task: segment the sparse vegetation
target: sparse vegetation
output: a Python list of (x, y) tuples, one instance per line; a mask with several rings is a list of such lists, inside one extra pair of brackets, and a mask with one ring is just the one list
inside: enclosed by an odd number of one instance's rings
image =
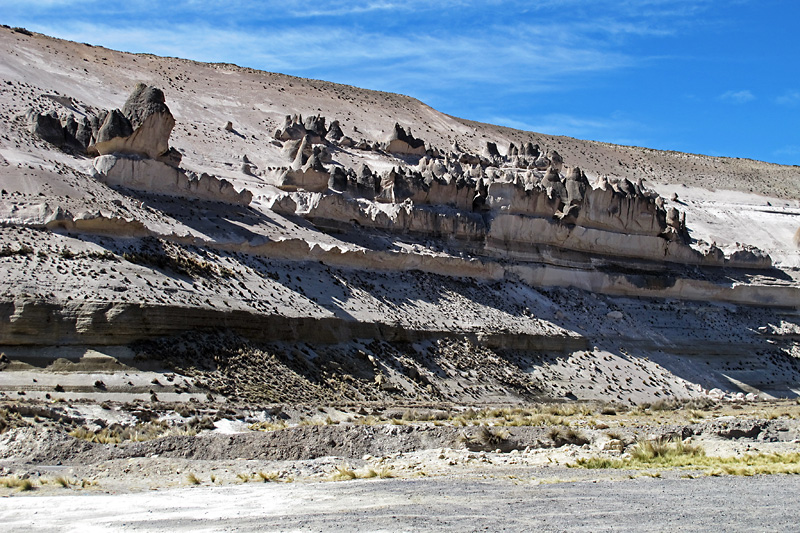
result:
[(14, 427), (18, 427), (27, 425), (27, 423), (17, 411), (5, 408), (0, 408), (0, 434)]
[[(757, 453), (726, 457), (707, 456), (702, 447), (676, 439), (672, 440), (658, 440), (638, 441), (627, 458), (590, 457), (580, 459), (567, 466), (594, 469), (684, 468), (701, 471), (706, 475), (716, 476), (721, 475), (739, 475), (748, 476), (760, 474), (800, 474), (800, 452), (782, 453)], [(691, 473), (683, 477), (695, 477)]]
[(553, 427), (548, 433), (548, 437), (552, 440), (555, 446), (558, 447), (570, 444), (581, 446), (590, 442), (590, 440), (582, 433), (571, 428)]
[(202, 480), (199, 478), (193, 473), (189, 473), (186, 477), (189, 484), (194, 485), (198, 485), (202, 484)]
[(21, 478), (14, 476), (11, 476), (0, 478), (0, 484), (6, 488), (17, 489), (21, 492), (30, 491), (34, 489), (33, 481), (27, 477)]
[(113, 253), (109, 251), (91, 251), (86, 253), (86, 257), (90, 259), (96, 260), (117, 261), (117, 256)]
[(82, 426), (69, 431), (69, 435), (82, 440), (104, 444), (116, 444), (127, 441), (142, 442), (173, 435), (193, 436), (197, 435), (197, 430), (189, 424), (178, 426), (170, 427), (165, 423), (156, 420), (127, 427), (116, 425), (96, 431), (90, 430)]
[(266, 472), (260, 471), (262, 472), (258, 472), (258, 477), (264, 482), (273, 482), (278, 481), (279, 477), (279, 473), (275, 472)]
[(673, 462), (677, 458), (691, 457), (703, 455), (705, 453), (701, 447), (687, 443), (679, 439), (668, 440), (662, 439), (650, 440), (640, 441), (636, 443), (630, 453), (633, 460), (648, 464)]
[(288, 424), (284, 420), (280, 420), (275, 422), (271, 421), (266, 421), (262, 422), (254, 423), (247, 427), (252, 431), (274, 431), (288, 428)]
[(28, 256), (33, 254), (33, 249), (29, 246), (25, 244), (20, 244), (18, 248), (13, 248), (7, 245), (3, 245), (0, 249), (0, 258), (4, 257), (21, 256)]
[(378, 473), (378, 477), (382, 479), (395, 478), (394, 474), (391, 470), (387, 468), (382, 468)]
[(356, 479), (358, 476), (355, 471), (351, 469), (346, 465), (343, 464), (338, 466), (336, 470), (331, 476), (331, 480), (336, 481), (344, 481)]
[(219, 277), (228, 278), (233, 276), (234, 272), (228, 268), (199, 258), (190, 252), (176, 245), (159, 240), (147, 241), (148, 249), (125, 252), (121, 256), (128, 262), (174, 272), (178, 274), (193, 278), (212, 278)]
[(347, 481), (357, 479), (372, 479), (376, 478), (383, 479), (387, 479), (396, 477), (390, 468), (383, 468), (378, 471), (372, 468), (367, 468), (362, 471), (351, 469), (346, 463), (338, 466), (334, 472), (329, 477), (329, 481)]
[(492, 451), (506, 446), (510, 435), (507, 430), (485, 426), (481, 426), (479, 430), (473, 434), (460, 434), (459, 441), (469, 449), (474, 451), (481, 450)]

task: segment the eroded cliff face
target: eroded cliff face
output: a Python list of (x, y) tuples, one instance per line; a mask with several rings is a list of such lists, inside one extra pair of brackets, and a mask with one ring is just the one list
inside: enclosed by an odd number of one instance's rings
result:
[[(586, 397), (601, 393), (564, 384), (550, 388), (542, 383), (556, 378), (541, 365), (586, 351), (594, 358), (612, 352), (621, 360), (620, 339), (641, 358), (667, 353), (678, 357), (698, 346), (706, 356), (731, 343), (731, 328), (744, 328), (739, 341), (767, 357), (793, 361), (797, 355), (796, 329), (800, 295), (794, 248), (782, 248), (779, 262), (745, 239), (699, 239), (692, 217), (702, 213), (693, 203), (660, 196), (652, 184), (618, 175), (585, 172), (576, 163), (586, 155), (528, 142), (506, 145), (500, 137), (479, 147), (413, 136), (425, 122), (384, 124), (389, 134), (357, 124), (332, 101), (305, 118), (297, 111), (256, 131), (239, 132), (237, 120), (208, 126), (221, 113), (188, 94), (168, 94), (153, 85), (119, 82), (119, 99), (133, 89), (121, 109), (101, 110), (103, 102), (83, 102), (97, 91), (46, 99), (37, 85), (13, 85), (32, 105), (0, 125), (0, 172), (4, 178), (0, 207), (0, 347), (119, 346), (192, 332), (226, 331), (257, 343), (307, 344), (329, 355), (365, 340), (388, 344), (396, 361), (415, 358), (421, 347), (465, 341), (494, 357), (514, 352), (515, 380), (543, 376), (536, 386), (514, 388), (520, 394)], [(406, 392), (438, 398), (408, 375), (396, 376)], [(789, 204), (757, 213), (782, 222), (796, 215)], [(19, 96), (0, 92), (2, 109), (14, 109)], [(702, 384), (719, 386), (724, 365)], [(756, 389), (767, 389), (764, 376), (748, 381)], [(189, 113), (192, 117), (173, 116), (167, 104)], [(466, 398), (454, 389), (440, 398)], [(665, 327), (677, 312), (680, 327)], [(794, 377), (774, 390), (791, 389)], [(183, 145), (173, 146), (176, 130)], [(692, 322), (692, 335), (680, 334)], [(687, 308), (696, 322), (680, 314)]]

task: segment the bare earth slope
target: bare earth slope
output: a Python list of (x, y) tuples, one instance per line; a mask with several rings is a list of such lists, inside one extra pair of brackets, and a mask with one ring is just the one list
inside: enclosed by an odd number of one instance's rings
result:
[[(411, 98), (237, 67), (126, 53), (0, 28), (0, 153), (2, 242), (0, 289), (0, 344), (10, 362), (0, 376), (0, 389), (10, 396), (25, 390), (36, 398), (62, 389), (68, 398), (113, 393), (123, 398), (149, 398), (152, 371), (175, 370), (194, 378), (185, 385), (199, 399), (207, 394), (262, 401), (453, 401), (459, 403), (511, 403), (536, 399), (598, 399), (630, 402), (708, 394), (796, 395), (800, 252), (794, 240), (800, 224), (800, 169), (746, 160), (724, 159), (554, 137), (471, 122), (444, 115)], [(109, 373), (104, 391), (95, 390), (93, 369)], [(182, 391), (167, 386), (161, 397), (177, 399)], [(169, 152), (151, 152), (156, 145), (172, 147)]]

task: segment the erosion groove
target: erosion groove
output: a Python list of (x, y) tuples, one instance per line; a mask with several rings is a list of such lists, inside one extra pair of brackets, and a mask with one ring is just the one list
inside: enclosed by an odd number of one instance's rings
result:
[[(59, 345), (123, 345), (142, 340), (180, 334), (188, 331), (207, 332), (229, 330), (257, 342), (292, 341), (326, 344), (338, 343), (353, 339), (371, 339), (396, 342), (415, 342), (433, 339), (454, 338), (477, 340), (488, 346), (500, 348), (538, 349), (550, 351), (569, 351), (587, 347), (586, 339), (576, 335), (537, 335), (520, 333), (508, 334), (476, 331), (422, 330), (384, 323), (351, 320), (335, 317), (295, 317), (249, 313), (245, 311), (209, 309), (163, 305), (119, 304), (92, 302), (63, 306), (34, 301), (0, 302), (0, 344), (9, 346), (20, 345), (36, 346)], [(42, 324), (48, 324), (46, 333), (41, 331)]]

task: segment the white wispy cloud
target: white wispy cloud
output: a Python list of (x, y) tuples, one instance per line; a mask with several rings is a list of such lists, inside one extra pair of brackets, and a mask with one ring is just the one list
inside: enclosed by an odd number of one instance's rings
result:
[[(647, 56), (627, 45), (639, 38), (676, 36), (688, 25), (701, 23), (698, 15), (711, 8), (712, 0), (541, 0), (437, 0), (334, 0), (323, 2), (316, 0), (177, 0), (167, 3), (145, 0), (110, 2), (98, 0), (31, 0), (17, 7), (14, 20), (31, 21), (27, 28), (54, 36), (127, 51), (151, 53), (212, 62), (230, 62), (255, 68), (408, 94), (452, 114), (484, 113), (485, 120), (527, 130), (607, 140), (632, 139), (644, 132), (642, 125), (619, 117), (585, 117), (551, 114), (515, 121), (508, 106), (533, 93), (563, 92), (591, 84), (597, 77), (642, 67), (662, 59)], [(749, 91), (732, 92), (722, 98), (740, 102), (755, 98)]]
[(775, 102), (781, 105), (791, 106), (795, 106), (800, 105), (800, 91), (796, 90), (788, 90), (778, 97), (776, 98)]
[(631, 145), (645, 145), (642, 140), (629, 137), (617, 138), (621, 132), (625, 132), (629, 135), (635, 132), (644, 132), (648, 129), (645, 125), (616, 113), (606, 117), (595, 117), (579, 116), (557, 113), (552, 113), (537, 117), (532, 120), (520, 120), (512, 117), (495, 115), (487, 117), (481, 121), (522, 130), (557, 135), (562, 135), (586, 139), (597, 139), (602, 138), (608, 142), (614, 142)]
[(756, 99), (755, 95), (749, 90), (740, 90), (736, 91), (732, 90), (729, 90), (719, 96), (719, 99), (725, 101), (737, 104), (743, 104), (752, 101)]
[(778, 156), (783, 155), (796, 156), (800, 156), (800, 145), (788, 145), (790, 146), (785, 146), (774, 151), (773, 154)]
[(571, 75), (617, 69), (632, 65), (633, 59), (618, 52), (597, 50), (586, 47), (570, 47), (562, 43), (522, 42), (512, 33), (489, 37), (485, 34), (462, 36), (421, 34), (387, 35), (313, 25), (246, 32), (196, 24), (133, 26), (122, 28), (101, 23), (78, 22), (47, 26), (37, 26), (36, 30), (66, 39), (84, 41), (90, 35), (93, 42), (128, 51), (147, 52), (207, 61), (227, 61), (286, 73), (319, 77), (346, 71), (352, 84), (364, 84), (372, 88), (407, 90), (416, 86), (456, 87), (466, 84), (486, 84), (505, 88), (512, 85), (531, 92), (538, 91)]

